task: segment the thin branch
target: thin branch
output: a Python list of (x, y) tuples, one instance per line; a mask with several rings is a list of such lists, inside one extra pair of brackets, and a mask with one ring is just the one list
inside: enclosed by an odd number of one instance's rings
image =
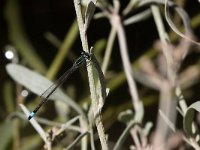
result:
[(121, 135), (113, 149), (114, 150), (120, 150), (120, 149), (122, 146), (124, 142), (128, 136), (130, 131), (132, 128), (132, 127), (137, 123), (133, 120), (129, 122), (126, 128)]
[[(97, 101), (97, 97), (95, 85), (93, 73), (92, 66), (90, 65), (89, 64), (87, 68), (88, 74), (89, 84), (91, 96), (92, 101), (93, 113), (94, 117), (96, 117), (95, 121), (97, 128), (97, 129), (101, 144), (103, 150), (107, 150), (108, 148), (106, 137), (104, 132), (104, 128), (102, 123), (100, 115), (96, 116), (98, 117), (94, 116), (98, 113), (95, 112), (98, 110)], [(89, 52), (89, 47), (88, 45), (86, 31), (85, 32), (83, 17), (81, 11), (80, 0), (74, 0), (74, 4), (77, 17), (78, 24), (79, 28), (80, 34), (82, 45), (84, 51)]]
[(111, 55), (113, 47), (116, 34), (116, 29), (112, 27), (112, 28), (109, 35), (108, 42), (106, 48), (104, 57), (102, 65), (102, 70), (105, 76), (106, 70), (107, 70)]
[(133, 107), (134, 107), (136, 112), (141, 108), (140, 105), (140, 103), (138, 93), (136, 86), (136, 84), (133, 78), (133, 74), (131, 64), (128, 53), (127, 42), (123, 26), (122, 25), (120, 18), (117, 14), (113, 14), (111, 20), (111, 22), (112, 26), (116, 28), (117, 32), (118, 38), (120, 49), (123, 65), (123, 66), (128, 83), (130, 91), (130, 92), (132, 99)]
[[(48, 150), (51, 150), (51, 143), (52, 142), (48, 141), (45, 131), (43, 129), (38, 123), (35, 119), (36, 118), (33, 118), (29, 121), (31, 124), (39, 134), (45, 143), (47, 147)], [(22, 104), (19, 104), (23, 112), (25, 113), (26, 117), (28, 117), (30, 113), (26, 107)]]
[(81, 134), (72, 142), (74, 143), (72, 143), (66, 148), (63, 150), (69, 150), (73, 148), (82, 138), (88, 134), (88, 132), (85, 132)]

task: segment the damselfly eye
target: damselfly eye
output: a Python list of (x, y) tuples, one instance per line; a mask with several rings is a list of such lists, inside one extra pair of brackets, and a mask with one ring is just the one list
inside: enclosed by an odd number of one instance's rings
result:
[(90, 58), (90, 56), (88, 54), (84, 56), (85, 58), (89, 60)]
[(90, 54), (84, 51), (83, 50), (81, 54), (83, 55), (85, 59), (90, 60), (91, 59)]

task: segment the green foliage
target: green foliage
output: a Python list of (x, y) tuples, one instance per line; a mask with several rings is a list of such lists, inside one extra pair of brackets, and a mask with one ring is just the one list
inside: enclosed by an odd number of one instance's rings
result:
[[(54, 34), (46, 34), (47, 38), (58, 50), (54, 59), (49, 67), (46, 67), (46, 61), (43, 57), (42, 51), (48, 56), (49, 50), (44, 51), (36, 50), (29, 39), (23, 24), (19, 1), (11, 0), (7, 0), (5, 7), (5, 16), (8, 27), (8, 36), (10, 41), (14, 48), (14, 57), (11, 62), (5, 66), (7, 73), (12, 79), (13, 83), (6, 81), (2, 82), (3, 96), (3, 102), (6, 108), (1, 108), (1, 113), (4, 117), (0, 125), (0, 150), (9, 149), (39, 149), (44, 145), (45, 149), (103, 149), (126, 149), (130, 148), (141, 149), (156, 148), (165, 149), (163, 148), (174, 149), (179, 147), (184, 147), (188, 144), (195, 149), (199, 149), (199, 138), (198, 125), (195, 114), (200, 112), (200, 101), (194, 102), (188, 107), (186, 103), (186, 99), (194, 99), (195, 95), (193, 86), (198, 84), (200, 74), (199, 67), (200, 64), (195, 52), (188, 52), (194, 49), (198, 49), (198, 47), (192, 47), (192, 44), (199, 45), (191, 31), (200, 25), (199, 14), (190, 20), (189, 16), (184, 9), (174, 2), (166, 0), (164, 1), (152, 0), (148, 1), (130, 0), (127, 4), (123, 5), (125, 1), (113, 0), (111, 3), (105, 0), (83, 0), (85, 1), (74, 0), (75, 11), (72, 9), (77, 15), (65, 37), (62, 42)], [(55, 104), (56, 112), (52, 112), (53, 109), (48, 107), (43, 114), (40, 113), (28, 123), (29, 108), (34, 108), (39, 102), (27, 102), (28, 98), (21, 94), (24, 88), (35, 95), (39, 96), (55, 82), (49, 81), (55, 79), (61, 67), (64, 66), (64, 60), (74, 61), (78, 56), (74, 49), (77, 49), (76, 45), (83, 45), (79, 51), (79, 55), (82, 50), (90, 54), (92, 60), (86, 60), (87, 74), (85, 69), (80, 69), (68, 80), (67, 89), (65, 86), (57, 88), (55, 93), (49, 97)], [(158, 40), (153, 38), (148, 41), (142, 41), (143, 45), (147, 45), (147, 43), (154, 43), (144, 52), (136, 53), (141, 50), (140, 47), (135, 46), (138, 41), (134, 41), (131, 35), (139, 33), (137, 32), (129, 34), (125, 31), (130, 29), (133, 25), (142, 24), (145, 28), (149, 28), (149, 22), (155, 22), (155, 26), (158, 32)], [(103, 27), (98, 29), (99, 26), (92, 27), (93, 24), (101, 22), (101, 18), (107, 18), (107, 23), (111, 26), (110, 33), (106, 33), (108, 37), (97, 37), (93, 33), (108, 32)], [(184, 131), (180, 129), (176, 126), (177, 118), (177, 111), (182, 115)], [(176, 137), (179, 129), (181, 133), (180, 143), (170, 144), (170, 137)], [(119, 130), (113, 132), (112, 129), (119, 123), (117, 119), (126, 126)], [(190, 59), (191, 55), (195, 55), (196, 61), (186, 62), (186, 58)], [(99, 40), (93, 42), (89, 41), (91, 35)], [(81, 43), (77, 43), (76, 38), (80, 32)], [(149, 32), (145, 34), (151, 37), (153, 29), (149, 29)], [(133, 142), (131, 145), (125, 145), (127, 140)], [(142, 35), (136, 35), (137, 39), (140, 40)], [(100, 140), (100, 148), (95, 145)], [(173, 14), (170, 13), (171, 9), (175, 10)], [(110, 148), (111, 142), (115, 145)], [(148, 109), (152, 106), (151, 113)], [(158, 107), (154, 107), (158, 101)], [(171, 28), (175, 33), (170, 32)], [(178, 35), (183, 39), (178, 39)], [(169, 27), (164, 23), (168, 23)]]

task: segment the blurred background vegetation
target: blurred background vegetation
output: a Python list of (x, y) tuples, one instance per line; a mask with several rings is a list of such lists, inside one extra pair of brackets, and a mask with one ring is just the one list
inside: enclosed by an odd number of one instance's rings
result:
[[(45, 76), (50, 80), (55, 81), (68, 68), (72, 65), (75, 59), (79, 57), (82, 49), (80, 39), (73, 2), (68, 0), (62, 0), (58, 1), (54, 0), (0, 0), (0, 7), (0, 78), (0, 150), (9, 149), (21, 150), (32, 149), (43, 149), (44, 144), (40, 137), (24, 116), (18, 104), (22, 103), (31, 110), (40, 102), (38, 96), (29, 91), (25, 97), (21, 94), (26, 88), (12, 80), (6, 71), (5, 65), (12, 62), (20, 64), (29, 68)], [(126, 37), (129, 51), (129, 56), (133, 66), (136, 71), (135, 78), (139, 96), (144, 106), (144, 117), (142, 122), (144, 126), (148, 120), (153, 122), (153, 128), (148, 136), (150, 142), (155, 131), (160, 97), (160, 91), (144, 82), (152, 78), (143, 79), (143, 72), (149, 72), (149, 66), (143, 62), (150, 62), (156, 69), (161, 70), (167, 66), (162, 63), (161, 45), (154, 19), (151, 14), (146, 18), (129, 26), (125, 26)], [(109, 62), (107, 72), (105, 76), (106, 86), (110, 91), (102, 111), (102, 118), (106, 134), (109, 134), (109, 143), (115, 143), (125, 129), (126, 125), (116, 119), (120, 112), (130, 109), (134, 111), (127, 82), (125, 77), (119, 49), (118, 39), (116, 38), (113, 45), (112, 52)], [(183, 84), (183, 94), (188, 105), (200, 99), (200, 86), (199, 82), (200, 68), (199, 46), (195, 45), (191, 45), (188, 49), (188, 54), (182, 63), (177, 73)], [(101, 65), (102, 63), (107, 45), (111, 27), (109, 20), (102, 18), (100, 19), (93, 19), (87, 32), (89, 45), (94, 47), (94, 53)], [(62, 87), (64, 92), (76, 102), (82, 106), (90, 103), (90, 96), (87, 75), (85, 67), (83, 67), (74, 73), (70, 78)], [(195, 39), (195, 41), (199, 41), (200, 29), (200, 3), (196, 0), (175, 0), (176, 4), (183, 7), (188, 14), (191, 20), (191, 24)], [(61, 115), (60, 109), (65, 109), (58, 105), (54, 105), (54, 101), (49, 101), (41, 110), (37, 115), (52, 121), (63, 122), (75, 115), (74, 112), (68, 113), (69, 110), (63, 110), (65, 115)], [(164, 24), (170, 40), (175, 48), (181, 47), (182, 38), (172, 31), (165, 20), (163, 5), (159, 5), (161, 12)], [(61, 149), (62, 145), (70, 144), (75, 136), (74, 134), (66, 132), (63, 137), (55, 142), (55, 149)], [(180, 17), (176, 13), (172, 12), (172, 17), (174, 22), (179, 29), (183, 28)], [(175, 125), (180, 132), (183, 132), (182, 116), (177, 114)], [(148, 4), (131, 12), (125, 19), (132, 15), (133, 16), (149, 8)], [(124, 145), (124, 150), (134, 143), (129, 136)], [(121, 1), (120, 15), (129, 2), (128, 0)], [(10, 61), (5, 55), (10, 49), (14, 54), (14, 58)], [(185, 143), (177, 142), (173, 148), (187, 147)], [(97, 147), (101, 147), (97, 138), (96, 138)], [(47, 125), (43, 125), (46, 130), (51, 127)], [(101, 12), (97, 8), (96, 13)], [(199, 116), (197, 115), (197, 119), (199, 122)], [(136, 70), (140, 70), (138, 74)]]

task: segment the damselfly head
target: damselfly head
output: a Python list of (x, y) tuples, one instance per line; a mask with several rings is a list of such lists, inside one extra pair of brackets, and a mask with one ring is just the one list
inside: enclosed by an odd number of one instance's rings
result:
[(90, 60), (91, 58), (90, 54), (84, 51), (83, 52), (82, 50), (81, 55), (83, 55), (86, 60)]

